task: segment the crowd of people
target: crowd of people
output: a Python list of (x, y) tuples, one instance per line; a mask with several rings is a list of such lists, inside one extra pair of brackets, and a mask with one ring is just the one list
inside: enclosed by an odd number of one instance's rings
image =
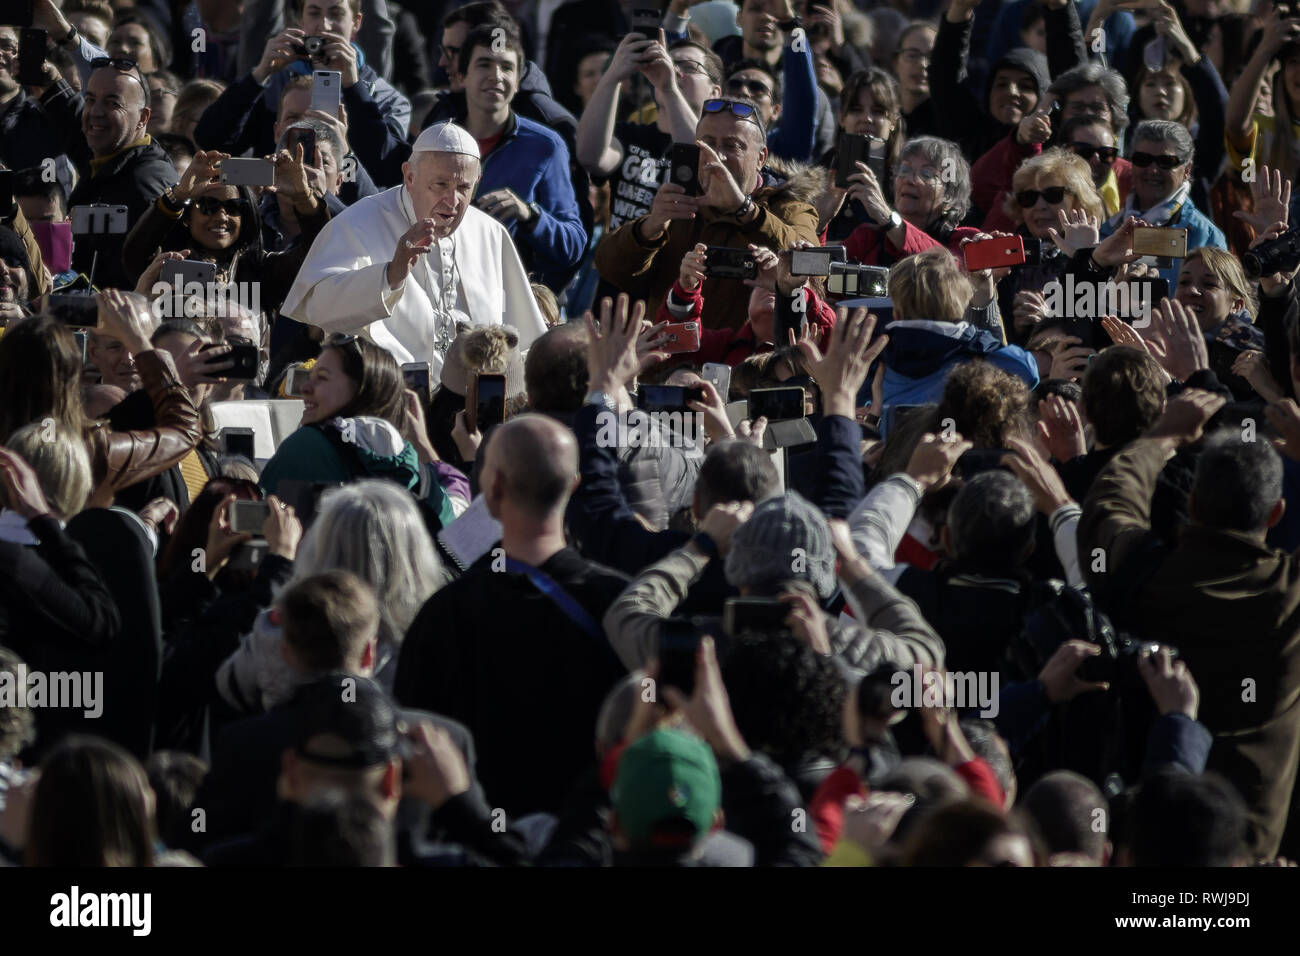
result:
[(4, 865), (1284, 866), (1300, 849), (1300, 218), (1300, 10), (1268, 0), (32, 0), (1, 12), (0, 67), (0, 855)]

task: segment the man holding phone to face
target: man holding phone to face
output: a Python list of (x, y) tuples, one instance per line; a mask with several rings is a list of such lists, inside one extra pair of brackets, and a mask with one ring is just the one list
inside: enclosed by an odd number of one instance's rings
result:
[[(819, 246), (817, 212), (810, 202), (814, 194), (805, 178), (797, 175), (779, 186), (763, 187), (761, 173), (769, 153), (757, 103), (749, 99), (732, 98), (707, 100), (696, 132), (701, 154), (699, 176), (702, 195), (690, 195), (683, 186), (671, 182), (659, 187), (649, 213), (611, 233), (596, 250), (596, 265), (602, 277), (637, 298), (647, 299), (647, 312), (656, 313), (663, 297), (677, 277), (683, 256), (699, 242), (712, 247), (747, 248), (750, 244), (783, 250), (800, 241)], [(738, 328), (745, 320), (750, 291), (742, 280), (708, 277), (704, 284), (704, 304), (701, 320), (705, 328)]]

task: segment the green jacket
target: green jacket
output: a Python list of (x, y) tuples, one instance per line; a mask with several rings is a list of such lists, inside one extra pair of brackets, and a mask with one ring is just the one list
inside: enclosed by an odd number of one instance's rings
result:
[[(314, 483), (346, 483), (361, 477), (390, 478), (409, 490), (415, 488), (419, 480), (419, 465), (417, 453), (409, 442), (404, 442), (399, 452), (394, 455), (377, 453), (360, 441), (337, 444), (316, 425), (302, 426), (282, 442), (263, 470), (260, 481), (265, 494), (276, 494), (280, 483), (285, 480), (297, 480)], [(340, 445), (356, 450), (354, 460), (348, 462)]]

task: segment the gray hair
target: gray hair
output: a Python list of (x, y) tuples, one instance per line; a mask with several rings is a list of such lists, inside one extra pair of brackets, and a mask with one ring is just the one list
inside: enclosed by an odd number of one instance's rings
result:
[[(296, 129), (311, 129), (315, 134), (318, 144), (323, 141), (328, 142), (331, 149), (337, 165), (341, 166), (347, 151), (344, 141), (337, 131), (330, 125), (318, 120), (305, 118), (299, 120), (285, 130), (281, 135), (277, 146), (281, 149), (288, 149), (287, 144), (290, 132)], [(304, 162), (308, 165), (312, 165), (312, 157), (304, 155)]]
[(940, 168), (941, 173), (946, 169), (951, 169), (952, 175), (942, 175), (943, 199), (943, 218), (959, 224), (966, 216), (971, 206), (971, 181), (969, 164), (957, 145), (942, 138), (930, 136), (919, 136), (906, 141), (898, 157), (900, 162), (910, 154), (922, 155), (927, 162)]
[(1109, 103), (1112, 128), (1116, 136), (1127, 127), (1129, 120), (1127, 112), (1129, 99), (1126, 83), (1120, 73), (1096, 63), (1088, 62), (1075, 67), (1058, 76), (1048, 88), (1048, 92), (1055, 94), (1059, 100), (1088, 86), (1097, 85), (1102, 87)]
[(973, 559), (986, 566), (1007, 569), (1021, 563), (1025, 546), (1033, 539), (1035, 508), (1034, 499), (1024, 484), (1013, 475), (1005, 471), (995, 470), (980, 473), (966, 483), (954, 498), (949, 508), (948, 523), (954, 557), (958, 559)]
[(1181, 164), (1193, 160), (1194, 150), (1194, 142), (1188, 130), (1180, 123), (1170, 120), (1152, 120), (1141, 121), (1132, 132), (1131, 141), (1134, 145), (1143, 140), (1164, 144), (1171, 144)]
[(1226, 427), (1207, 439), (1198, 458), (1192, 492), (1194, 500), (1193, 517), (1202, 524), (1212, 528), (1249, 533), (1259, 532), (1265, 528), (1272, 509), (1283, 496), (1283, 468), (1280, 456), (1268, 441), (1243, 441), (1240, 431)]
[(380, 612), (379, 640), (398, 647), (416, 614), (442, 582), (442, 568), (429, 533), (410, 494), (387, 479), (365, 479), (328, 491), (322, 496), (317, 517), (301, 542), (289, 587), (312, 575), (334, 569), (351, 571), (375, 590)]

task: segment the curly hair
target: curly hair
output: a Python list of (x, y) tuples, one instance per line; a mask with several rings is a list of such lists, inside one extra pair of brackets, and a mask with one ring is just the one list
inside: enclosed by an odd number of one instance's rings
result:
[(751, 746), (768, 754), (779, 763), (787, 764), (811, 753), (838, 759), (842, 751), (842, 708), (846, 691), (844, 681), (832, 660), (817, 654), (802, 640), (791, 634), (745, 633), (732, 639), (723, 667), (723, 677), (739, 730)]
[[(36, 740), (35, 713), (28, 707), (15, 705), (0, 707), (0, 761), (10, 761)], [(24, 663), (15, 653), (6, 647), (0, 644), (0, 673), (9, 673), (14, 683), (18, 682)]]
[(1018, 223), (1024, 222), (1024, 211), (1016, 200), (1016, 194), (1024, 190), (1046, 188), (1047, 183), (1064, 186), (1074, 200), (1074, 208), (1081, 209), (1099, 221), (1105, 218), (1104, 203), (1093, 182), (1090, 167), (1080, 156), (1062, 147), (1053, 147), (1023, 162), (1016, 170), (1004, 204), (1004, 210), (1011, 219)]
[(940, 422), (951, 418), (957, 431), (977, 448), (1003, 448), (1006, 437), (1028, 437), (1030, 433), (1029, 389), (1020, 379), (983, 360), (974, 360), (955, 367), (947, 378), (936, 416)]

